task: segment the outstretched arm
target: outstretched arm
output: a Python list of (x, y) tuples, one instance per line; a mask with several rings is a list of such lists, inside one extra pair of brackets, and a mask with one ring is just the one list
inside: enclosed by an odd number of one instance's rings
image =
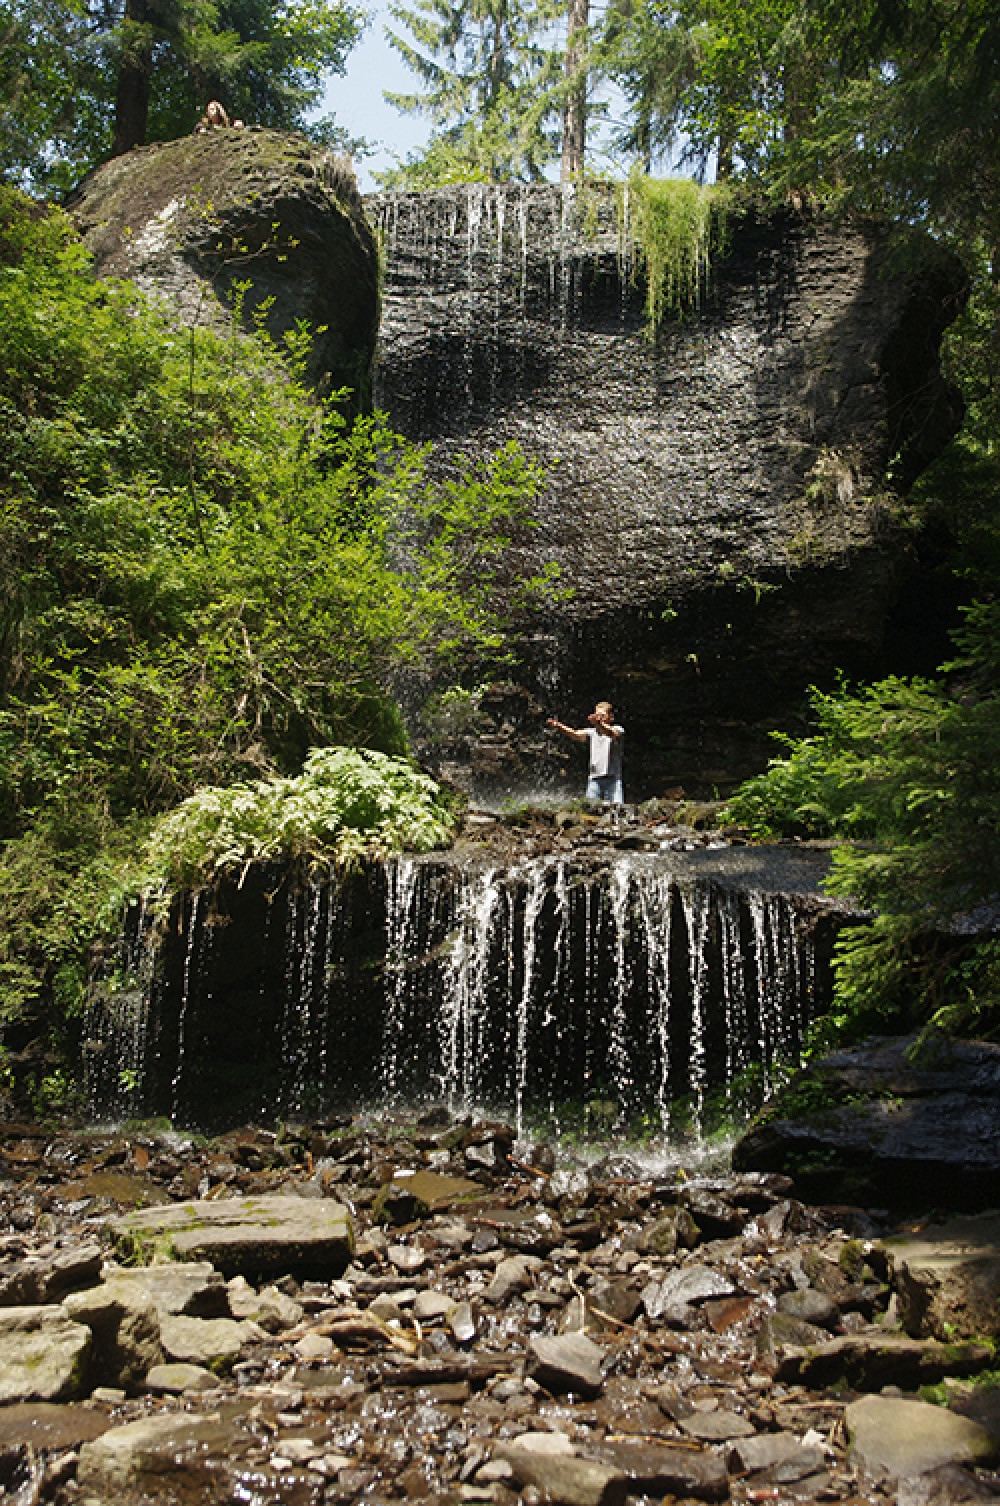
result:
[(546, 725), (558, 731), (564, 735), (578, 742), (586, 742), (587, 733), (585, 729), (573, 729), (559, 721), (558, 719), (551, 717), (547, 719)]

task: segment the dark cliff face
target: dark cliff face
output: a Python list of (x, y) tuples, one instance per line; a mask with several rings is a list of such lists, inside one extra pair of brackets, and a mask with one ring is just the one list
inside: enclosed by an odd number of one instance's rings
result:
[(321, 394), (351, 388), (345, 411), (365, 411), (370, 405), (371, 367), (378, 313), (378, 275), (375, 242), (348, 165), (303, 139), (274, 131), (217, 129), (205, 134), (140, 148), (106, 163), (86, 176), (66, 203), (94, 258), (99, 277), (125, 277), (166, 300), (181, 324), (216, 322), (228, 316), (237, 284), (251, 285), (241, 302), (241, 316), (247, 329), (255, 327), (255, 311), (269, 299), (264, 326), (278, 346), (303, 323), (314, 335), (306, 370), (307, 381)]
[(442, 767), (484, 793), (513, 793), (548, 783), (578, 791), (578, 749), (554, 748), (542, 728), (546, 709), (579, 724), (599, 696), (613, 699), (629, 731), (629, 794), (640, 797), (680, 783), (693, 790), (725, 785), (762, 766), (770, 752), (767, 731), (793, 717), (810, 682), (829, 683), (837, 667), (862, 676), (892, 667), (885, 645), (894, 610), (922, 588), (893, 524), (899, 493), (951, 436), (960, 415), (937, 366), (940, 334), (959, 306), (959, 279), (930, 255), (924, 272), (891, 275), (882, 233), (873, 226), (840, 226), (794, 212), (738, 217), (701, 307), (649, 336), (627, 217), (609, 185), (574, 193), (555, 186), (473, 186), (369, 198), (368, 210), (383, 236), (385, 272), (375, 399), (405, 433), (432, 441), (442, 470), (513, 440), (542, 463), (548, 477), (529, 538), (505, 561), (512, 578), (554, 559), (570, 597), (521, 626), (520, 698), (512, 689), (483, 739), (437, 750)]

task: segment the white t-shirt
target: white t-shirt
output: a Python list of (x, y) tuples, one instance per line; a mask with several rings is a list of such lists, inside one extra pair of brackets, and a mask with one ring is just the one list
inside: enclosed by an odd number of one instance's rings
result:
[(615, 732), (619, 735), (614, 737), (606, 734), (593, 727), (586, 729), (589, 751), (589, 778), (613, 777), (619, 780), (622, 776), (622, 762), (624, 729), (615, 724)]

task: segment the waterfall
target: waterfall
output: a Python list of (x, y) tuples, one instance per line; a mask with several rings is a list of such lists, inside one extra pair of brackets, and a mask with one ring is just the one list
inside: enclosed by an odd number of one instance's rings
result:
[(503, 867), (409, 857), (295, 885), (266, 870), (240, 888), (224, 880), (183, 900), (155, 928), (131, 911), (119, 982), (102, 985), (90, 1014), (92, 1107), (99, 1116), (159, 1112), (189, 1124), (240, 1113), (300, 1115), (334, 1107), (443, 1101), (454, 1111), (481, 1109), (512, 1116), (520, 1129), (594, 1113), (611, 1126), (701, 1134), (720, 1113), (744, 1113), (784, 1065), (797, 1059), (808, 1024), (826, 1001), (830, 944), (843, 915), (814, 893), (768, 892), (686, 864), (686, 854), (619, 854), (599, 858), (547, 857)]

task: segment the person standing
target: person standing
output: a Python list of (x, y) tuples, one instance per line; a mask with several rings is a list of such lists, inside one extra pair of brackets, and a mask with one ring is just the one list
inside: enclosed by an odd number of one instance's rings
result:
[(624, 728), (614, 721), (612, 704), (601, 700), (589, 716), (587, 728), (573, 729), (552, 716), (548, 718), (546, 725), (576, 741), (589, 744), (589, 765), (586, 798), (619, 805), (624, 803), (623, 775), (623, 750)]

